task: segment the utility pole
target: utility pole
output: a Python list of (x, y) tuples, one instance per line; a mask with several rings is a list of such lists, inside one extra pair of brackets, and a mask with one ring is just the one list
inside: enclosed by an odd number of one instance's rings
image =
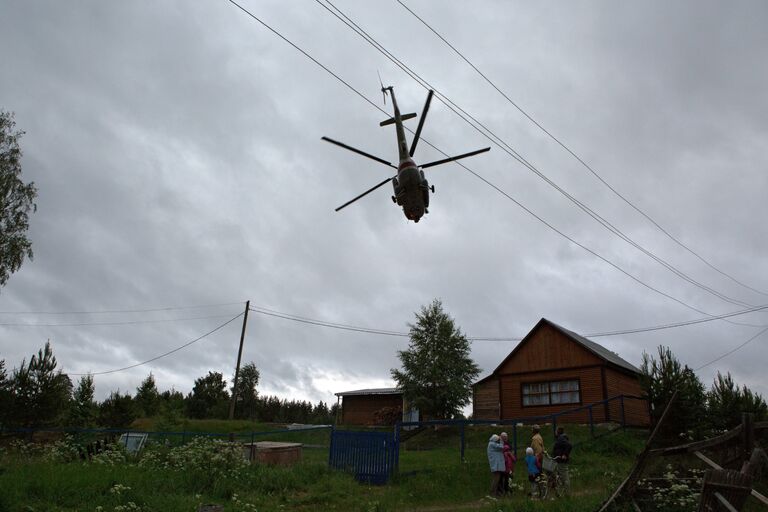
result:
[(241, 333), (238, 354), (233, 386), (233, 391), (229, 411), (229, 419), (232, 420), (234, 419), (235, 406), (238, 388), (238, 376), (241, 362), (241, 358), (248, 317), (250, 300), (246, 301), (246, 303)]

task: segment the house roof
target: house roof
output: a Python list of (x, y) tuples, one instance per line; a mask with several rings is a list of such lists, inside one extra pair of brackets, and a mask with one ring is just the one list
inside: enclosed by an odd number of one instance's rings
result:
[(335, 393), (336, 396), (343, 396), (366, 395), (389, 395), (402, 394), (402, 391), (397, 388), (371, 388), (369, 389), (364, 389), (349, 391)]
[(619, 356), (619, 355), (592, 341), (580, 335), (562, 327), (548, 320), (543, 319), (551, 325), (565, 334), (591, 352), (603, 359), (609, 362), (635, 373), (641, 373), (639, 369)]
[(531, 338), (532, 334), (545, 324), (550, 326), (557, 330), (576, 343), (603, 360), (613, 365), (636, 374), (641, 373), (639, 369), (622, 358), (617, 354), (596, 343), (545, 318), (542, 318), (518, 344), (493, 372), (487, 379), (496, 374), (505, 363)]

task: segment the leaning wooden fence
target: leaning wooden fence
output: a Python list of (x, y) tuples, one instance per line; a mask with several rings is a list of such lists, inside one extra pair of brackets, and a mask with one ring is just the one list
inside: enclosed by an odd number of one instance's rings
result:
[[(755, 441), (756, 433), (768, 430), (768, 422), (754, 422), (752, 414), (746, 413), (742, 414), (742, 423), (733, 429), (713, 438), (663, 448), (651, 449), (651, 445), (659, 429), (669, 415), (676, 397), (675, 393), (666, 408), (629, 475), (597, 511), (606, 512), (615, 508), (622, 508), (619, 504), (625, 505), (636, 511), (642, 510), (636, 498), (640, 478), (651, 457), (671, 457), (689, 454), (695, 456), (708, 467), (702, 481), (698, 511), (703, 512), (740, 511), (751, 496), (764, 506), (768, 508), (768, 498), (753, 488), (753, 482), (759, 479), (764, 473), (764, 468), (768, 467), (768, 457), (763, 449), (757, 446)], [(726, 468), (722, 466), (736, 466), (740, 469)], [(720, 463), (715, 462), (713, 458), (718, 459)], [(710, 452), (710, 457), (703, 452)]]

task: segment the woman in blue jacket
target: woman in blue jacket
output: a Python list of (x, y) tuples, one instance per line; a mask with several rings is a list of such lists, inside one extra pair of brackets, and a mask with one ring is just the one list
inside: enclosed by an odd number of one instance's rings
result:
[(487, 449), (487, 453), (492, 477), (490, 492), (491, 496), (501, 496), (500, 485), (505, 475), (505, 463), (503, 453), (503, 445), (499, 435), (494, 434), (490, 437)]

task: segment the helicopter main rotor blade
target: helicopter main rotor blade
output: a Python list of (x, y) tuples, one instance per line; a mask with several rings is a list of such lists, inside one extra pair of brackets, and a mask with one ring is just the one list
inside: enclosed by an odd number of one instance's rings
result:
[(434, 91), (430, 89), (423, 109), (419, 123), (412, 142), (409, 154), (413, 158), (417, 144), (420, 138), (420, 136), (426, 117)]
[(378, 162), (389, 166), (393, 168), (397, 169), (397, 167), (391, 163), (368, 153), (327, 137), (323, 136), (322, 139), (328, 142), (336, 145), (353, 152), (369, 158), (374, 160)]
[(486, 148), (467, 153), (432, 162), (425, 164), (420, 166), (422, 169), (439, 165), (457, 160), (468, 157), (476, 155), (490, 150), (490, 146)]
[(337, 212), (342, 209), (372, 192), (378, 188), (384, 185), (392, 180), (396, 176), (393, 176), (383, 181), (366, 191), (335, 209), (336, 213)]

